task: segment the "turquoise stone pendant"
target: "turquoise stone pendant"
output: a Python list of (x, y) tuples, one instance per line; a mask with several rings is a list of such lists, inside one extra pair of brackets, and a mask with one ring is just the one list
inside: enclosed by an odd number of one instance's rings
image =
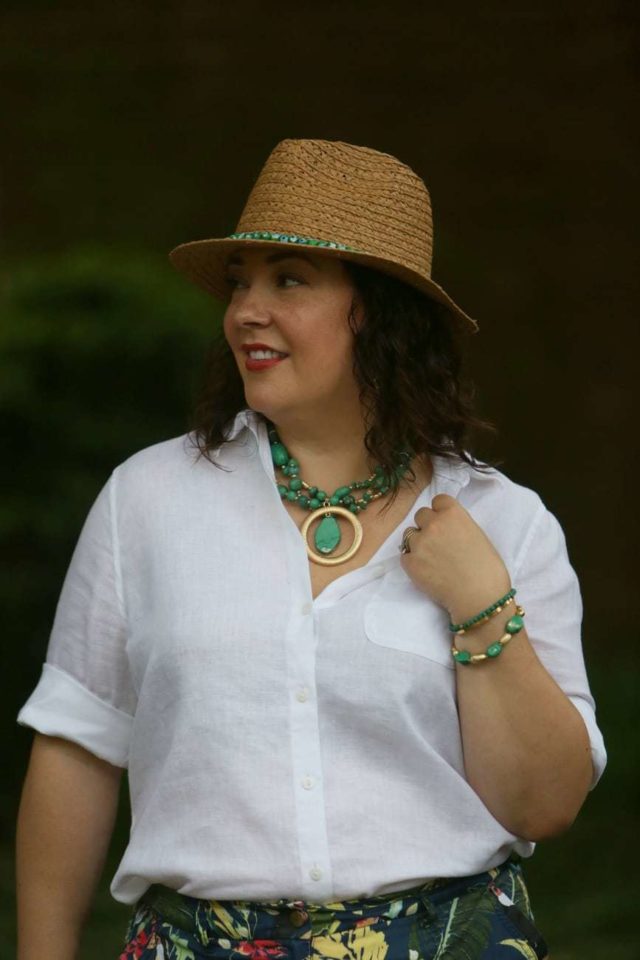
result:
[(338, 523), (333, 515), (327, 514), (317, 526), (314, 536), (314, 540), (315, 546), (319, 553), (326, 555), (332, 553), (342, 540)]
[[(315, 563), (327, 566), (345, 563), (353, 557), (360, 547), (363, 537), (362, 524), (351, 510), (340, 506), (331, 506), (327, 505), (314, 510), (308, 515), (301, 528), (301, 533), (305, 543), (308, 556)], [(352, 544), (339, 556), (326, 556), (328, 552), (334, 549), (341, 542), (341, 533), (335, 515), (343, 519), (351, 525), (354, 535)], [(307, 538), (311, 525), (318, 522), (318, 526), (314, 539), (313, 548)]]

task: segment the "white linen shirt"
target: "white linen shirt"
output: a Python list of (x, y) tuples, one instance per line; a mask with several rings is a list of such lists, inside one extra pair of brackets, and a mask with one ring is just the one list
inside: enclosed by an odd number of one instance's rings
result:
[(580, 650), (581, 596), (560, 525), (536, 494), (494, 469), (487, 476), (462, 463), (433, 457), (434, 476), (403, 521), (365, 566), (338, 577), (313, 600), (306, 548), (298, 529), (279, 499), (264, 420), (249, 409), (239, 412), (217, 457), (226, 472), (197, 457), (188, 434), (142, 449), (115, 468), (88, 512), (62, 587), (40, 681), (18, 714), (18, 723), (75, 742), (114, 765), (128, 768), (132, 818), (129, 841), (110, 886), (113, 899), (132, 905), (154, 881), (198, 898), (269, 900), (284, 898), (323, 902), (393, 892), (434, 877), (476, 874), (502, 862), (512, 850), (528, 857), (534, 848), (499, 824), (465, 779), (447, 613), (413, 585), (400, 564), (400, 537), (418, 509), (440, 492), (455, 496), (487, 534), (503, 558), (526, 613), (526, 629), (540, 659), (582, 715), (591, 740), (595, 785), (607, 761)]

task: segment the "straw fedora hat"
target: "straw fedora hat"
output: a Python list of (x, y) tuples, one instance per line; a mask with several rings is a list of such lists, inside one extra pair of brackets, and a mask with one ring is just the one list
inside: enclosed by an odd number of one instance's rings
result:
[(170, 251), (170, 262), (193, 282), (226, 303), (230, 298), (230, 290), (224, 278), (226, 256), (237, 247), (307, 247), (318, 253), (358, 262), (404, 281), (444, 306), (457, 324), (471, 333), (479, 327), (431, 277), (433, 229), (430, 195), (423, 181), (411, 168), (389, 154), (343, 142), (311, 139), (284, 139), (277, 144), (266, 161), (250, 193), (235, 231), (226, 237), (186, 242)]

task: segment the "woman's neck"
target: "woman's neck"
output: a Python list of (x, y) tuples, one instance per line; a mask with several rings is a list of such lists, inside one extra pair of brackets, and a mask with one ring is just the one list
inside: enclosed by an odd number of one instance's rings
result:
[[(281, 441), (291, 457), (299, 461), (300, 477), (308, 483), (326, 491), (329, 495), (340, 486), (369, 478), (376, 464), (364, 446), (365, 426), (363, 420), (349, 421), (346, 417), (339, 423), (329, 424), (321, 419), (312, 423), (304, 423), (293, 419), (273, 424)], [(417, 474), (416, 480), (423, 483), (428, 472), (421, 460), (413, 464)]]
[(371, 474), (374, 465), (364, 445), (364, 424), (346, 422), (330, 425), (321, 420), (317, 423), (305, 424), (294, 421), (274, 425), (281, 441), (291, 456), (298, 460), (300, 467), (300, 476), (307, 482), (331, 493), (339, 486), (367, 478)]

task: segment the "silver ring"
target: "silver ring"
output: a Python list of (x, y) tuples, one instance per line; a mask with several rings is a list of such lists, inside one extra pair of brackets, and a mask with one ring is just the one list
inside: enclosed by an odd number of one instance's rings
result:
[(413, 526), (406, 529), (403, 534), (401, 543), (400, 552), (404, 554), (410, 553), (410, 547), (409, 543), (411, 535), (419, 530), (421, 528)]

